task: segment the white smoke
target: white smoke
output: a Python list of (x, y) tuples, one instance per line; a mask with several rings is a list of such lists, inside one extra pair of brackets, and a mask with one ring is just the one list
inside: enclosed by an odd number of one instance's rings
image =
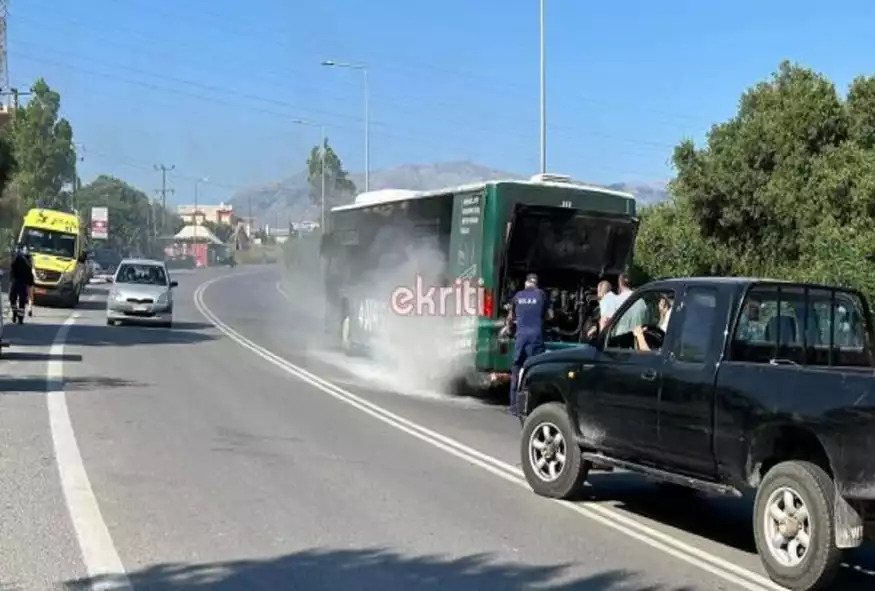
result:
[[(335, 363), (366, 384), (403, 394), (430, 397), (443, 397), (456, 387), (457, 380), (473, 369), (473, 348), (476, 313), (482, 303), (477, 292), (445, 289), (448, 283), (446, 257), (435, 244), (422, 243), (409, 247), (410, 241), (395, 236), (391, 248), (380, 248), (381, 252), (388, 252), (356, 287), (357, 300), (368, 303), (350, 309), (350, 324), (357, 325), (361, 321), (370, 328), (367, 350), (360, 355), (348, 356), (338, 352), (336, 341), (326, 335), (320, 318), (314, 320), (307, 331), (297, 330), (297, 339), (306, 339), (308, 355), (328, 363)], [(309, 310), (323, 310), (328, 299), (321, 273), (317, 280), (308, 270), (306, 282), (301, 276), (301, 268), (293, 266), (287, 273), (287, 283), (295, 285), (295, 299)], [(413, 300), (397, 297), (401, 292), (413, 296)], [(408, 306), (399, 310), (399, 300)], [(302, 293), (302, 285), (308, 285), (307, 293)]]

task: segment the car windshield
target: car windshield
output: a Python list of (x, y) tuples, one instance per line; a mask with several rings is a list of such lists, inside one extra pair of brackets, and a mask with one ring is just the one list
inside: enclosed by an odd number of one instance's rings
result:
[(22, 233), (21, 243), (31, 252), (69, 258), (75, 258), (76, 254), (76, 242), (77, 236), (73, 234), (49, 230), (26, 227)]
[(163, 268), (157, 265), (147, 264), (132, 264), (128, 263), (123, 265), (119, 268), (115, 282), (121, 284), (167, 285), (167, 277)]

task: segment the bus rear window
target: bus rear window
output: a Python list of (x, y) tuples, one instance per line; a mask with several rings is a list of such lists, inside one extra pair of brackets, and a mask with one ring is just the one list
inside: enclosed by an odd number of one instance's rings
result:
[(634, 240), (634, 233), (628, 224), (616, 223), (609, 219), (584, 215), (577, 211), (562, 208), (542, 207), (522, 208), (515, 219), (508, 256), (510, 264), (514, 266), (523, 264), (532, 267), (559, 269), (584, 269), (619, 268), (624, 266)]

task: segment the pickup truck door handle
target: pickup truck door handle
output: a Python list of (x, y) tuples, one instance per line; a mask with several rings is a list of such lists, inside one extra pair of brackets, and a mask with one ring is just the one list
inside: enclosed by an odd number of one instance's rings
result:
[(648, 381), (652, 381), (656, 379), (657, 375), (656, 370), (652, 369), (648, 369), (641, 373), (641, 378)]

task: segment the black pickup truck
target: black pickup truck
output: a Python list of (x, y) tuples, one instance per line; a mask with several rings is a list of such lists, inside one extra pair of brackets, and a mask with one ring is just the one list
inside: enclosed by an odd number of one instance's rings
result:
[(603, 333), (588, 345), (539, 355), (527, 361), (519, 376), (522, 466), (529, 484), (537, 494), (554, 498), (575, 497), (593, 466), (634, 471), (661, 482), (717, 494), (754, 497), (753, 525), (758, 553), (769, 576), (778, 584), (799, 591), (825, 588), (839, 569), (844, 549), (857, 547), (871, 534), (875, 504), (875, 337), (868, 303), (859, 292), (829, 286), (734, 278), (685, 278), (652, 282), (638, 289), (620, 307)]

